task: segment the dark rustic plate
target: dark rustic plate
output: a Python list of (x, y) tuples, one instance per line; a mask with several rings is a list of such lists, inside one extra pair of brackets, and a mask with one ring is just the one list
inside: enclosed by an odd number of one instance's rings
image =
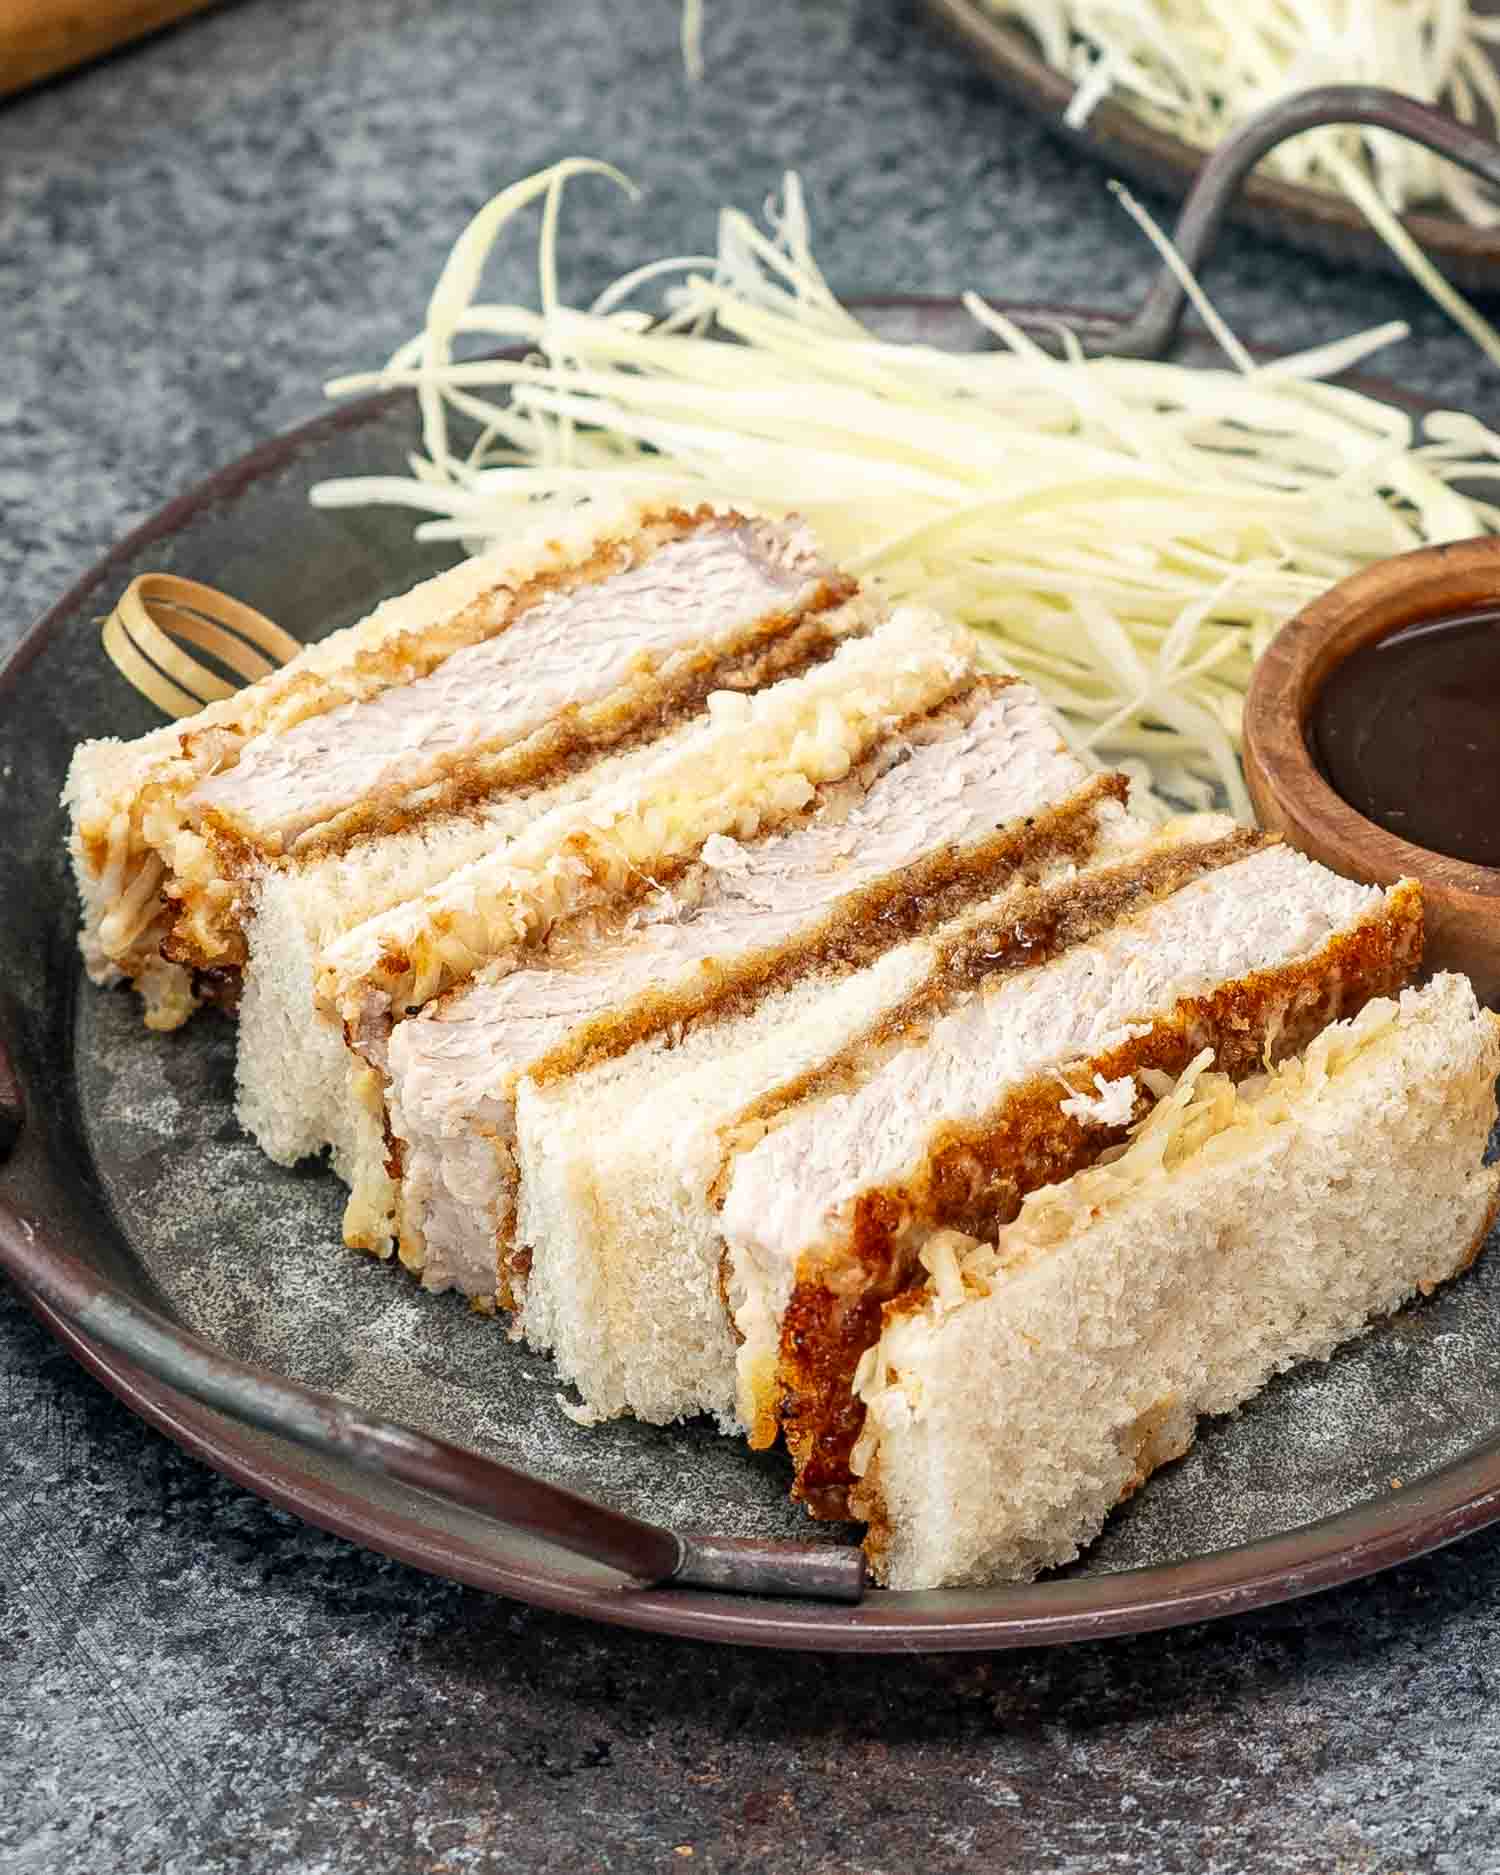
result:
[[(1062, 119), (1075, 91), (1074, 81), (1044, 62), (1035, 39), (1017, 22), (998, 19), (981, 0), (925, 0), (929, 10), (991, 76), (1009, 99), (1046, 121), (1059, 135), (1118, 175), (1175, 198), (1184, 198), (1202, 167), (1204, 152), (1154, 127), (1117, 102), (1103, 101), (1083, 129), (1071, 130)], [(1258, 172), (1239, 191), (1230, 218), (1261, 235), (1338, 262), (1350, 262), (1405, 277), (1405, 270), (1349, 200), (1332, 191), (1287, 182)], [(1500, 228), (1475, 229), (1454, 215), (1427, 210), (1404, 217), (1406, 228), (1452, 281), (1469, 293), (1500, 293)]]
[[(408, 398), (361, 402), (266, 446), (180, 499), (110, 553), (33, 630), (0, 680), (0, 772), (10, 849), (0, 886), (0, 1029), (28, 1087), (30, 1115), (0, 1180), (0, 1196), (48, 1222), (60, 1239), (121, 1290), (162, 1310), (222, 1349), (658, 1522), (728, 1535), (849, 1540), (851, 1532), (812, 1528), (788, 1504), (780, 1458), (753, 1454), (702, 1424), (663, 1429), (622, 1422), (581, 1432), (556, 1408), (554, 1371), (452, 1297), (424, 1297), (400, 1270), (345, 1252), (339, 1244), (340, 1189), (327, 1171), (274, 1167), (238, 1132), (232, 1116), (232, 1030), (212, 1015), (169, 1037), (146, 1034), (128, 994), (97, 992), (81, 979), (57, 794), (73, 743), (85, 735), (142, 733), (156, 719), (99, 652), (96, 622), (134, 574), (160, 568), (211, 581), (308, 637), (344, 624), (440, 564), (440, 554), (413, 546), (409, 511), (314, 512), (306, 491), (325, 475), (398, 469), (416, 434)], [(1323, 1365), (1287, 1376), (1239, 1416), (1207, 1425), (1196, 1449), (1126, 1505), (1080, 1567), (1029, 1586), (922, 1594), (872, 1593), (858, 1608), (751, 1599), (698, 1591), (630, 1589), (619, 1577), (490, 1521), (239, 1425), (148, 1378), (38, 1305), (57, 1336), (128, 1405), (211, 1465), (312, 1522), (413, 1564), (510, 1596), (633, 1626), (752, 1644), (850, 1650), (997, 1648), (1176, 1624), (1306, 1593), (1393, 1564), (1500, 1517), (1500, 1259), (1482, 1259), (1472, 1272)], [(953, 303), (904, 301), (865, 308), (888, 335), (971, 348), (975, 328)]]

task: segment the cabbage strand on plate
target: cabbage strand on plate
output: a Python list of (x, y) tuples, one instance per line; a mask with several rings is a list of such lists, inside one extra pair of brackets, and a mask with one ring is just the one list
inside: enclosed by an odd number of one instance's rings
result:
[[(420, 400), (423, 445), (407, 477), (373, 476), (323, 484), (313, 498), (326, 507), (395, 501), (429, 513), (419, 536), (486, 545), (533, 519), (539, 498), (570, 502), (618, 489), (694, 502), (711, 497), (807, 517), (833, 556), (896, 601), (934, 605), (976, 630), (990, 666), (1031, 678), (1058, 711), (1074, 746), (1128, 766), (1180, 804), (1205, 805), (1216, 795), (1251, 817), (1238, 759), (1241, 704), (1254, 661), (1279, 626), (1314, 596), (1360, 567), (1405, 549), (1496, 530), (1500, 510), (1453, 485), (1497, 472), (1500, 438), (1461, 413), (1412, 414), (1325, 380), (1406, 333), (1395, 323), (1268, 364), (1252, 360), (1193, 288), (1227, 361), (1218, 369), (1086, 358), (1067, 332), (1058, 359), (975, 294), (964, 301), (989, 349), (965, 354), (878, 338), (835, 298), (813, 258), (801, 186), (792, 174), (761, 227), (733, 208), (721, 212), (716, 254), (661, 259), (630, 272), (583, 309), (560, 301), (555, 265), (563, 185), (587, 171), (630, 185), (606, 165), (574, 158), (511, 186), (481, 210), (455, 244), (430, 301), (426, 324), (383, 368), (331, 384), (335, 395), (408, 386)], [(518, 212), (542, 202), (537, 307), (490, 304), (477, 297), (487, 255)], [(526, 348), (512, 359), (455, 355), (499, 346)]]

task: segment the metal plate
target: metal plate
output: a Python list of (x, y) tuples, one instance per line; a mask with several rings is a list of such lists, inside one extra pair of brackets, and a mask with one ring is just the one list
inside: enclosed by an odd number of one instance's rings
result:
[[(413, 547), (409, 511), (314, 512), (307, 488), (326, 475), (397, 470), (414, 439), (413, 408), (405, 397), (355, 405), (261, 449), (171, 505), (93, 569), (30, 634), (0, 681), (0, 771), (10, 848), (0, 880), (0, 1028), (28, 1085), (30, 1114), (0, 1193), (50, 1222), (64, 1242), (119, 1287), (160, 1307), (219, 1347), (655, 1520), (732, 1535), (852, 1537), (851, 1531), (811, 1529), (786, 1501), (783, 1461), (718, 1436), (706, 1423), (663, 1429), (622, 1422), (583, 1432), (558, 1411), (553, 1369), (453, 1298), (423, 1296), (401, 1270), (343, 1251), (337, 1235), (342, 1191), (328, 1171), (271, 1166), (238, 1131), (232, 1116), (232, 1031), (212, 1014), (167, 1037), (145, 1033), (128, 994), (98, 992), (81, 979), (58, 793), (73, 744), (87, 735), (138, 735), (156, 720), (99, 652), (96, 622), (131, 576), (157, 567), (204, 579), (242, 597), (302, 637), (339, 627), (440, 564), (439, 552)], [(216, 1468), (321, 1526), (421, 1567), (505, 1594), (627, 1625), (752, 1644), (848, 1650), (992, 1648), (1170, 1625), (1303, 1593), (1398, 1562), (1500, 1516), (1500, 1262), (1483, 1258), (1471, 1273), (1339, 1355), (1278, 1382), (1240, 1415), (1205, 1426), (1197, 1448), (1124, 1507), (1080, 1566), (1032, 1585), (916, 1595), (875, 1592), (857, 1609), (754, 1600), (694, 1591), (629, 1591), (617, 1577), (491, 1522), (234, 1424), (91, 1346), (43, 1309), (54, 1331), (131, 1407)], [(975, 328), (952, 302), (867, 302), (865, 316), (887, 335), (969, 349)]]
[[(981, 0), (925, 0), (929, 11), (969, 52), (1011, 100), (1046, 121), (1053, 130), (1113, 173), (1178, 199), (1187, 195), (1203, 163), (1204, 152), (1146, 122), (1120, 103), (1101, 102), (1083, 129), (1072, 130), (1062, 120), (1075, 91), (1074, 81), (1045, 62), (1035, 41), (1018, 22), (999, 19)], [(1350, 262), (1406, 278), (1406, 271), (1352, 203), (1334, 191), (1287, 182), (1260, 171), (1239, 191), (1230, 219), (1259, 234), (1337, 262)], [(1452, 281), (1469, 293), (1500, 293), (1500, 228), (1474, 228), (1455, 216), (1432, 210), (1404, 216), (1404, 226)]]

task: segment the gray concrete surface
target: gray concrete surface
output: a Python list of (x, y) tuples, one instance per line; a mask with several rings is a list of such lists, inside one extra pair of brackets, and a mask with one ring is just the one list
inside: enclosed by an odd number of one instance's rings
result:
[[(122, 1410), (49, 1343), (7, 1290), (0, 1303), (0, 1869), (66, 1875), (536, 1870), (1093, 1871), (1460, 1871), (1500, 1869), (1500, 1535), (1481, 1536), (1375, 1582), (1215, 1627), (1053, 1653), (835, 1662), (723, 1652), (596, 1629), (429, 1580), (301, 1526), (189, 1461)], [(414, 328), (441, 257), (468, 213), (502, 182), (574, 150), (613, 157), (646, 187), (634, 210), (601, 185), (579, 186), (568, 207), (564, 286), (586, 294), (632, 261), (708, 243), (721, 201), (757, 206), (788, 164), (804, 173), (824, 267), (840, 291), (981, 289), (1000, 297), (1093, 303), (1134, 301), (1153, 267), (1096, 173), (1000, 101), (911, 7), (883, 0), (708, 0), (708, 79), (691, 89), (677, 63), (675, 1), (245, 0), (0, 107), (0, 650), (115, 538), (184, 485), (318, 408), (325, 376), (378, 360)], [(1291, 345), (1399, 314), (1416, 334), (1392, 363), (1406, 382), (1495, 419), (1497, 379), (1414, 291), (1231, 238), (1209, 281), (1244, 334)], [(496, 297), (527, 294), (532, 256), (519, 242), (493, 268)]]

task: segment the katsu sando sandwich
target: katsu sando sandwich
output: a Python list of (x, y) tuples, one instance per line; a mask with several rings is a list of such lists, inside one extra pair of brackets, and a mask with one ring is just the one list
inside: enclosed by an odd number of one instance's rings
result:
[(389, 1041), (386, 1100), (401, 1167), (399, 1220), (402, 1257), (434, 1288), (450, 1284), (512, 1302), (526, 1286), (514, 1227), (518, 1171), (514, 1156), (514, 1101), (522, 1078), (555, 1081), (666, 1033), (680, 1046), (687, 1029), (815, 975), (827, 983), (860, 967), (953, 910), (1063, 855), (1080, 856), (1094, 844), (1102, 811), (1121, 816), (1122, 778), (1090, 775), (1065, 748), (1031, 687), (964, 669), (948, 696), (884, 725), (845, 771), (828, 774), (789, 821), (748, 838), (718, 834), (648, 898), (577, 930), (564, 926), (527, 968), (489, 967), (396, 1026)]
[(1235, 1086), (1200, 1054), (1162, 1095), (1119, 1156), (1029, 1194), (1013, 1222), (982, 1238), (939, 1230), (916, 1244), (922, 1282), (888, 1305), (853, 1382), (865, 1418), (852, 1458), (851, 1510), (869, 1524), (866, 1547), (878, 1577), (893, 1588), (918, 1589), (1027, 1577), (1071, 1559), (1154, 1468), (1187, 1450), (1199, 1416), (1233, 1410), (1293, 1363), (1326, 1358), (1338, 1343), (1464, 1268), (1477, 1252), (1500, 1208), (1500, 1165), (1482, 1165), (1500, 1062), (1500, 1018), (1479, 1009), (1467, 980), (1449, 974), (1327, 1029), (1300, 1054)]
[(549, 941), (588, 943), (596, 929), (679, 879), (715, 837), (748, 840), (797, 819), (822, 785), (844, 779), (897, 729), (928, 714), (975, 681), (967, 635), (930, 613), (898, 612), (867, 637), (851, 639), (826, 664), (748, 697), (723, 692), (711, 699), (710, 722), (623, 784), (547, 813), (519, 838), (397, 909), (357, 926), (325, 951), (318, 974), (319, 1008), (349, 1046), (348, 1094), (356, 1110), (357, 1156), (345, 1233), (350, 1243), (385, 1252), (396, 1235), (401, 1156), (387, 1122), (386, 1087), (393, 1030), (421, 1008), (487, 970), (492, 982), (535, 961)]
[(861, 1411), (848, 1386), (886, 1301), (917, 1277), (914, 1241), (937, 1223), (1009, 1218), (1025, 1190), (1083, 1164), (1118, 1138), (1151, 1098), (1139, 1069), (1182, 1067), (1206, 1042), (1235, 1075), (1405, 980), (1420, 950), (1420, 900), (1408, 889), (1389, 896), (1348, 884), (1267, 838), (1210, 816), (1152, 835), (1115, 809), (1086, 843), (835, 985), (818, 973), (738, 1018), (635, 1047), (611, 1062), (563, 1075), (535, 1065), (516, 1093), (526, 1336), (553, 1351), (590, 1412), (666, 1419), (705, 1409), (765, 1447), (784, 1432), (798, 1468), (798, 1493), (813, 1509), (840, 1515)]
[(232, 994), (247, 957), (245, 927), (262, 873), (289, 862), (340, 854), (364, 838), (412, 830), (446, 816), (455, 829), (498, 792), (545, 788), (632, 739), (645, 739), (700, 711), (713, 690), (754, 686), (812, 663), (863, 622), (848, 606), (854, 583), (828, 566), (805, 529), (705, 507), (693, 511), (629, 506), (553, 519), (522, 541), (460, 565), (400, 596), (241, 692), (134, 742), (90, 741), (77, 750), (63, 797), (71, 813), (71, 851), (84, 903), (83, 951), (95, 981), (131, 980), (143, 995), (150, 1027), (175, 1027), (205, 995)]
[[(314, 990), (324, 951), (350, 930), (433, 888), (467, 865), (495, 853), (558, 807), (634, 785), (659, 761), (708, 725), (711, 710), (667, 710), (604, 753), (568, 761), (525, 782), (497, 788), (467, 808), (417, 816), (399, 830), (368, 834), (333, 850), (298, 853), (257, 869), (246, 883), (243, 929), (245, 960), (238, 978), (237, 1116), (270, 1157), (286, 1164), (331, 1145), (336, 1169), (349, 1181), (353, 1146), (346, 1089), (347, 1059), (340, 1027), (320, 1017)], [(880, 616), (874, 604), (856, 600), (808, 621), (721, 669), (729, 698), (813, 666)]]
[(721, 1178), (725, 1283), (737, 1335), (738, 1415), (757, 1446), (782, 1433), (797, 1469), (796, 1493), (816, 1515), (846, 1514), (850, 1452), (863, 1419), (850, 1382), (878, 1328), (881, 1309), (918, 1276), (917, 1247), (932, 1227), (984, 1234), (1011, 1220), (1027, 1192), (1084, 1167), (1151, 1103), (1154, 1076), (1180, 1073), (1207, 1047), (1216, 1068), (1236, 1081), (1305, 1044), (1326, 1024), (1402, 987), (1421, 960), (1421, 890), (1410, 881), (1385, 892), (1343, 880), (1286, 846), (1239, 854), (1038, 965), (1016, 968), (1013, 957), (936, 998), (903, 1030), (872, 1033), (822, 1086), (800, 1087), (785, 1110), (758, 1116), (754, 1135), (741, 1135)]
[(516, 1090), (522, 1279), (513, 1285), (527, 1341), (553, 1352), (562, 1375), (577, 1387), (589, 1418), (626, 1412), (660, 1422), (707, 1410), (729, 1431), (736, 1427), (736, 1340), (724, 1295), (717, 1184), (733, 1142), (806, 1088), (824, 1087), (870, 1036), (902, 1031), (926, 1004), (978, 972), (994, 973), (1004, 958), (1030, 962), (1257, 843), (1258, 836), (1207, 815), (1156, 834), (1125, 812), (1098, 776), (1090, 785), (1094, 804), (1066, 844), (1041, 844), (993, 891), (856, 969), (838, 955), (812, 955), (795, 981), (744, 1004), (710, 1006), (689, 1024), (647, 1037), (596, 1060), (534, 1063)]

